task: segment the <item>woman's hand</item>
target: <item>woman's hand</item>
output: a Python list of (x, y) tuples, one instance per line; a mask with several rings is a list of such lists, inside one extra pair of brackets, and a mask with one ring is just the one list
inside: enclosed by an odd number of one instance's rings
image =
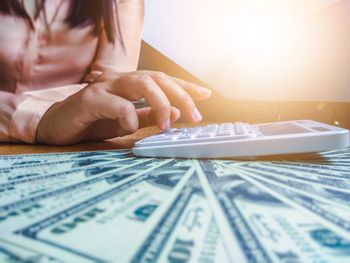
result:
[[(128, 73), (110, 73), (103, 75), (96, 81), (77, 93), (64, 100), (53, 105), (44, 115), (38, 126), (36, 142), (41, 143), (60, 145), (76, 143), (82, 141), (107, 139), (128, 134), (135, 132), (138, 128), (156, 124), (163, 130), (169, 129), (171, 123), (177, 120), (181, 113), (185, 119), (191, 122), (200, 122), (203, 118), (197, 109), (193, 100), (199, 100), (206, 99), (211, 95), (211, 91), (195, 84), (171, 77), (163, 73), (147, 71), (137, 71)], [(145, 99), (149, 107), (136, 110), (131, 101), (135, 101), (141, 98)]]

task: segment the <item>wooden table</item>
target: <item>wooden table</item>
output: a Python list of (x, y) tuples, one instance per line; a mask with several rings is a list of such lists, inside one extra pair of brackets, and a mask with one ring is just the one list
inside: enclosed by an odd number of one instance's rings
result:
[(18, 144), (4, 143), (0, 143), (0, 155), (11, 154), (17, 154), (38, 153), (61, 152), (84, 151), (104, 150), (119, 149), (130, 148), (133, 146), (134, 142), (156, 133), (160, 130), (157, 127), (154, 126), (141, 129), (134, 134), (101, 142), (95, 142), (83, 143), (74, 145), (66, 146), (56, 146), (38, 145)]
[[(159, 132), (159, 129), (155, 126), (139, 129), (137, 132), (131, 135), (126, 136), (105, 141), (101, 142), (95, 142), (83, 143), (74, 145), (66, 146), (58, 146), (36, 145), (21, 144), (5, 143), (0, 143), (0, 155), (11, 154), (17, 154), (40, 153), (59, 152), (86, 151), (103, 150), (120, 149), (131, 148), (135, 142), (153, 134)], [(175, 127), (194, 126), (187, 123), (178, 123), (173, 126)], [(210, 123), (201, 123), (201, 125), (205, 125)]]
[[(22, 144), (0, 143), (0, 155), (11, 154), (20, 154), (41, 153), (64, 152), (87, 151), (104, 150), (121, 149), (132, 148), (135, 142), (144, 138), (151, 135), (155, 134), (159, 132), (159, 129), (155, 126), (144, 128), (139, 130), (134, 134), (105, 141), (101, 142), (90, 142), (73, 145), (65, 146), (32, 145)], [(278, 159), (287, 159), (296, 160), (300, 158), (300, 154), (289, 154), (287, 155), (283, 155), (267, 156), (261, 157), (258, 159), (268, 161)], [(192, 125), (188, 123), (176, 123), (173, 127), (192, 127), (197, 125)], [(212, 124), (211, 122), (204, 122), (199, 125), (205, 125)], [(320, 160), (323, 160), (323, 156), (319, 155)]]

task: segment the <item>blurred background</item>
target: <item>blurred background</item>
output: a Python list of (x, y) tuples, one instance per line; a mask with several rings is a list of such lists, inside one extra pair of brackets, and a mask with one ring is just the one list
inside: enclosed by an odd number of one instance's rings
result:
[(203, 0), (185, 0), (169, 1), (153, 0), (146, 3), (145, 29), (139, 68), (164, 71), (169, 74), (210, 87), (215, 92), (210, 100), (198, 104), (206, 120), (215, 122), (242, 121), (254, 123), (296, 119), (312, 119), (344, 127), (350, 129), (350, 1), (320, 0), (267, 0), (263, 1), (253, 0), (219, 0), (215, 1)]

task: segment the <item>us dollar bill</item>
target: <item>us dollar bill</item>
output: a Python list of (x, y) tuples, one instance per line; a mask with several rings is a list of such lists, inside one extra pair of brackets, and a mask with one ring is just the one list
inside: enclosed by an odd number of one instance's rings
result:
[(47, 192), (51, 192), (56, 189), (65, 187), (76, 184), (83, 181), (91, 179), (122, 168), (123, 169), (135, 164), (145, 162), (145, 159), (138, 159), (129, 158), (125, 159), (120, 159), (116, 161), (110, 161), (99, 165), (95, 164), (90, 166), (76, 168), (65, 170), (64, 168), (60, 169), (53, 169), (48, 167), (43, 174), (39, 169), (37, 177), (32, 174), (25, 175), (25, 179), (17, 180), (8, 183), (0, 184), (0, 207), (7, 204), (14, 202), (17, 200), (28, 198)]
[(0, 169), (0, 184), (12, 182), (17, 181), (29, 180), (35, 177), (39, 177), (54, 174), (60, 172), (69, 171), (75, 169), (83, 168), (91, 166), (95, 166), (122, 161), (127, 162), (127, 161), (131, 162), (135, 160), (139, 160), (142, 158), (138, 158), (127, 156), (117, 157), (90, 158), (76, 159), (72, 159), (56, 162), (32, 165), (32, 164), (25, 165), (2, 169)]
[(116, 170), (145, 161), (144, 159), (125, 159), (101, 164), (100, 165), (96, 164), (90, 166), (71, 169), (66, 171), (59, 169), (47, 169), (48, 174), (45, 174), (37, 176), (30, 176), (30, 174), (25, 179), (13, 181), (8, 183), (0, 184), (0, 207), (11, 203), (21, 199), (24, 199), (49, 192), (72, 185), (74, 185), (82, 181), (95, 178)]
[(161, 204), (167, 200), (180, 181), (192, 174), (193, 169), (190, 161), (181, 161), (171, 160), (157, 168), (143, 173), (130, 180), (121, 182), (117, 186), (73, 206), (67, 208), (24, 227), (20, 227), (4, 239), (29, 248), (34, 248), (40, 251), (44, 251), (55, 256), (64, 261), (69, 262), (116, 262), (126, 249), (129, 249), (131, 240), (138, 236), (144, 225)]
[(145, 226), (145, 230), (136, 244), (136, 251), (129, 251), (129, 255), (122, 261), (129, 262), (227, 262), (231, 261), (227, 253), (220, 233), (207, 199), (200, 184), (196, 171), (193, 168), (193, 173), (187, 180), (184, 186), (178, 192), (159, 212), (148, 225)]
[(313, 168), (326, 170), (333, 171), (338, 171), (349, 172), (350, 170), (350, 162), (346, 161), (343, 161), (337, 162), (333, 160), (328, 162), (314, 162), (310, 160), (302, 162), (303, 161), (284, 161), (274, 162), (277, 164), (284, 165), (282, 164), (289, 165), (290, 165), (298, 167)]
[(346, 239), (350, 239), (350, 213), (348, 209), (341, 208), (335, 205), (331, 202), (326, 202), (322, 199), (316, 197), (312, 195), (306, 195), (298, 191), (293, 190), (278, 183), (273, 180), (270, 180), (263, 177), (256, 176), (254, 172), (243, 170), (239, 170), (240, 175), (244, 176), (244, 179), (254, 184), (268, 192), (288, 205), (297, 209), (306, 215), (313, 218), (316, 221), (322, 224), (339, 235)]
[(63, 262), (52, 256), (47, 255), (43, 253), (38, 252), (34, 250), (29, 249), (0, 239), (0, 262), (5, 263), (13, 263), (18, 262), (18, 263), (22, 262), (29, 263), (63, 263)]
[(349, 180), (350, 178), (350, 174), (349, 172), (339, 171), (332, 169), (333, 170), (319, 168), (315, 168), (302, 166), (298, 166), (286, 164), (282, 164), (273, 162), (265, 163), (258, 163), (260, 164), (267, 165), (271, 167), (271, 168), (284, 169), (288, 169), (296, 173), (300, 173), (310, 175), (320, 176), (320, 177), (337, 179), (342, 180)]
[(89, 151), (79, 152), (53, 153), (35, 154), (30, 154), (8, 155), (0, 155), (0, 170), (3, 169), (23, 166), (28, 165), (39, 165), (48, 163), (57, 162), (68, 160), (75, 160), (87, 158), (91, 159), (92, 158), (105, 158), (114, 157), (118, 158), (123, 156), (126, 157), (130, 157), (132, 156), (130, 148), (125, 150), (121, 150), (99, 151), (95, 151), (87, 152)]
[(154, 169), (170, 161), (159, 160), (155, 159), (150, 159), (145, 161), (128, 166), (119, 168), (108, 172), (102, 175), (87, 179), (83, 181), (47, 192), (42, 193), (28, 198), (24, 198), (11, 203), (0, 206), (0, 223), (2, 227), (0, 229), (0, 234), (15, 230), (20, 226), (24, 226), (39, 220), (43, 217), (47, 217), (58, 212), (82, 202), (85, 200), (110, 190), (118, 186), (121, 182), (125, 180), (127, 181), (139, 176), (143, 173)]
[(259, 164), (266, 164), (271, 166), (280, 167), (290, 168), (296, 171), (304, 171), (314, 173), (326, 174), (334, 176), (338, 176), (349, 179), (350, 178), (350, 174), (348, 169), (340, 166), (333, 166), (316, 164), (304, 162), (304, 163), (299, 162), (283, 161), (266, 161), (246, 162), (242, 162), (226, 160), (221, 160), (220, 162), (224, 164), (227, 164), (233, 167), (237, 167), (241, 166)]
[(307, 167), (312, 167), (322, 169), (335, 170), (349, 172), (350, 170), (350, 162), (348, 161), (343, 160), (341, 161), (337, 161), (333, 159), (331, 162), (325, 161), (321, 161), (323, 162), (309, 160), (307, 161), (290, 162), (284, 161), (279, 162), (280, 164), (284, 164), (283, 163), (292, 165), (296, 166)]
[[(225, 167), (214, 161), (200, 161), (198, 169), (203, 171), (200, 175), (203, 187), (211, 203), (220, 229), (231, 257), (238, 262), (345, 262), (349, 259), (348, 255), (335, 255), (330, 251), (324, 250), (322, 241), (309, 234), (313, 231), (329, 230), (314, 219), (306, 216), (277, 198), (269, 192), (246, 179), (237, 168)], [(337, 237), (341, 240), (348, 243), (349, 241), (331, 231), (329, 236)]]
[(221, 160), (224, 162), (230, 163), (231, 165), (238, 166), (248, 163), (259, 163), (274, 164), (278, 166), (283, 166), (287, 165), (293, 167), (297, 167), (303, 169), (317, 169), (332, 172), (341, 172), (349, 174), (350, 164), (350, 148), (345, 148), (347, 149), (332, 152), (332, 154), (327, 152), (323, 152), (318, 154), (306, 154), (291, 156), (285, 156), (285, 160), (278, 157), (268, 158), (264, 157), (256, 160), (251, 161), (239, 160), (241, 161), (227, 160)]
[(328, 155), (332, 155), (336, 154), (334, 155), (345, 154), (349, 154), (350, 152), (350, 147), (347, 147), (347, 148), (332, 150), (322, 152), (322, 154)]
[(302, 182), (310, 183), (314, 184), (328, 187), (332, 188), (346, 192), (350, 192), (350, 180), (345, 178), (330, 174), (325, 174), (327, 175), (317, 173), (313, 173), (308, 171), (301, 171), (295, 170), (289, 167), (279, 166), (274, 165), (265, 163), (253, 163), (251, 164), (242, 165), (241, 167), (249, 168), (269, 175), (275, 175), (279, 177), (283, 177)]
[[(325, 183), (320, 180), (309, 180), (301, 179), (296, 177), (292, 174), (288, 172), (284, 172), (280, 170), (269, 169), (265, 167), (260, 166), (254, 169), (255, 168), (241, 166), (240, 168), (244, 170), (249, 172), (256, 177), (269, 180), (274, 182), (274, 183), (304, 195), (310, 196), (315, 199), (318, 199), (323, 202), (331, 204), (345, 210), (349, 210), (350, 206), (350, 188), (341, 188), (329, 185)], [(344, 187), (349, 185), (343, 184)]]

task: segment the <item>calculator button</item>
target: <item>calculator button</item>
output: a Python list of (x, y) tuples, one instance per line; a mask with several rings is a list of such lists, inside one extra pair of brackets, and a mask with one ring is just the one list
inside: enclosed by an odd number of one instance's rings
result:
[(223, 123), (225, 124), (192, 127), (190, 128), (175, 128), (158, 134), (145, 139), (141, 141), (136, 143), (137, 146), (161, 146), (186, 143), (187, 144), (203, 143), (218, 141), (222, 141), (239, 140), (252, 138), (257, 136), (255, 130), (249, 125), (242, 123)]
[(221, 136), (219, 137), (226, 136), (231, 136), (231, 131), (223, 130), (219, 130), (216, 134), (216, 136)]
[(196, 138), (192, 138), (191, 136), (186, 136), (175, 138), (171, 140), (166, 139), (148, 140), (144, 140), (136, 143), (136, 146), (162, 146), (186, 143), (187, 144), (204, 143), (208, 142), (223, 141), (237, 140), (248, 139), (252, 137), (250, 135), (228, 136), (221, 136), (201, 137), (197, 137), (199, 136), (198, 134)]
[(198, 138), (208, 138), (212, 137), (212, 134), (210, 133), (203, 133), (199, 134), (195, 137)]
[(192, 139), (192, 136), (187, 134), (188, 135), (182, 135), (177, 138), (179, 140), (185, 140)]
[(197, 132), (201, 129), (197, 128), (189, 128), (188, 127), (187, 132), (191, 132), (189, 133), (193, 132)]
[(144, 142), (157, 142), (172, 141), (173, 139), (173, 137), (165, 136), (167, 137), (159, 137), (153, 138), (151, 137), (144, 140)]

